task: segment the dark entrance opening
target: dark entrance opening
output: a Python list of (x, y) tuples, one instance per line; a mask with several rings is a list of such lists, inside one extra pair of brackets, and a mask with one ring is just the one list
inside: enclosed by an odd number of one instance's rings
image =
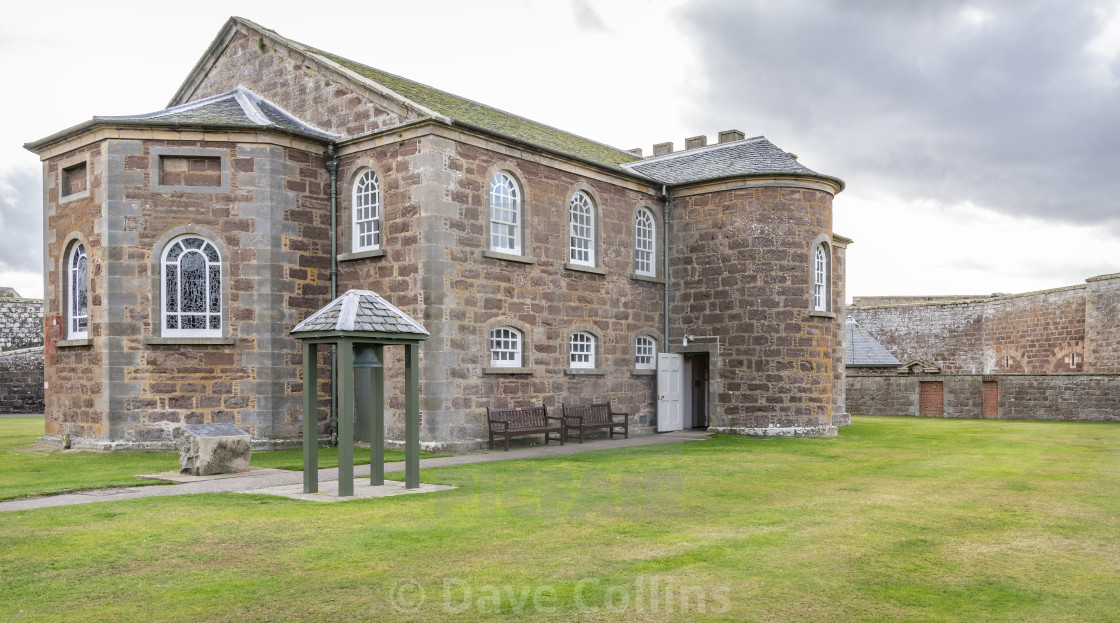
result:
[(688, 396), (682, 396), (683, 407), (687, 410), (682, 416), (684, 426), (694, 428), (707, 428), (709, 424), (708, 401), (709, 395), (709, 353), (687, 353), (685, 359), (683, 384)]

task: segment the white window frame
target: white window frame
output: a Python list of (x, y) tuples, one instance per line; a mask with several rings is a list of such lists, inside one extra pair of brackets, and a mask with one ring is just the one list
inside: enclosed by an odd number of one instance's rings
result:
[(67, 339), (88, 339), (89, 314), (88, 309), (88, 258), (83, 242), (75, 242), (71, 247), (67, 260)]
[(572, 369), (591, 369), (595, 368), (596, 360), (596, 337), (588, 332), (581, 331), (572, 333), (569, 342), (569, 367)]
[(640, 208), (635, 216), (634, 243), (634, 258), (635, 274), (652, 277), (656, 277), (656, 222), (651, 211), (646, 208)]
[(826, 243), (822, 242), (814, 246), (812, 265), (813, 284), (812, 297), (812, 310), (817, 311), (830, 311), (829, 280), (830, 261)]
[(490, 187), (489, 247), (491, 251), (516, 255), (522, 255), (522, 227), (523, 219), (520, 187), (511, 175), (505, 172), (498, 172), (491, 178)]
[(634, 344), (634, 368), (641, 370), (652, 370), (656, 368), (656, 359), (657, 343), (655, 339), (646, 335), (640, 335), (636, 337)]
[[(225, 323), (224, 318), (225, 303), (222, 289), (226, 281), (222, 264), (221, 252), (216, 245), (199, 234), (187, 234), (173, 239), (166, 244), (161, 254), (161, 268), (160, 335), (166, 337), (222, 337)], [(205, 302), (206, 312), (182, 312), (182, 295), (181, 264), (183, 258), (192, 253), (202, 254), (204, 262), (206, 287)], [(206, 320), (206, 328), (181, 329), (183, 316), (198, 316), (203, 315)], [(174, 271), (177, 288), (173, 304), (175, 309), (167, 309), (171, 303), (169, 293), (169, 271)], [(194, 239), (201, 240), (202, 244), (195, 249), (187, 248), (185, 241)], [(211, 271), (215, 266), (218, 270), (218, 284), (212, 284)], [(211, 304), (215, 286), (218, 304), (217, 311), (213, 310)], [(169, 256), (178, 245), (181, 250), (174, 260), (169, 260)], [(212, 248), (217, 259), (212, 259), (206, 252), (207, 247)], [(173, 318), (176, 327), (168, 328), (169, 318)], [(217, 328), (212, 327), (212, 320), (217, 317)]]
[(367, 169), (358, 176), (354, 183), (352, 191), (352, 252), (376, 250), (381, 247), (381, 219), (379, 181), (375, 172)]
[(569, 260), (571, 264), (587, 266), (595, 266), (596, 257), (595, 212), (593, 204), (589, 196), (583, 192), (575, 192), (569, 202)]
[(522, 368), (522, 349), (523, 339), (521, 331), (513, 327), (503, 326), (491, 330), (489, 334), (490, 366), (496, 368), (507, 367)]

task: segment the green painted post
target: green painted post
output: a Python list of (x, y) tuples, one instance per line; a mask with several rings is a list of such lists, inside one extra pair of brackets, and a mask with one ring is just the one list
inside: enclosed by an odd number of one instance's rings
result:
[(303, 342), (303, 493), (308, 494), (318, 492), (317, 435), (318, 401), (317, 382), (317, 344), (310, 342)]
[(353, 342), (348, 339), (340, 339), (338, 346), (339, 377), (338, 438), (338, 497), (353, 496), (354, 475), (353, 471), (354, 415), (354, 368), (353, 363), (354, 355)]
[[(371, 381), (371, 396), (370, 435), (371, 463), (370, 478), (371, 486), (379, 486), (384, 485), (384, 367), (370, 369)], [(384, 363), (384, 349), (383, 345), (376, 345), (375, 350), (377, 359)]]
[(405, 433), (406, 455), (406, 489), (419, 488), (419, 377), (418, 364), (419, 344), (415, 343), (405, 344), (406, 410), (406, 428)]

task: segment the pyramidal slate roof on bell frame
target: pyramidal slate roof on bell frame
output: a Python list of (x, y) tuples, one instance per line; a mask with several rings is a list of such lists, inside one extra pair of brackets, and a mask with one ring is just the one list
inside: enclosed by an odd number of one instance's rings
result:
[(901, 362), (894, 356), (866, 330), (859, 326), (850, 316), (845, 325), (845, 366), (900, 366)]
[(326, 331), (335, 332), (369, 332), (425, 336), (431, 335), (422, 325), (374, 292), (365, 290), (349, 290), (298, 324), (291, 330), (291, 334)]

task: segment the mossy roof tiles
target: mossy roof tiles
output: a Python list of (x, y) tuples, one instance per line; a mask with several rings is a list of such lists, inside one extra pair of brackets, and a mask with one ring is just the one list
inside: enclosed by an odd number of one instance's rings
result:
[(324, 57), (370, 80), (423, 107), (444, 116), (541, 147), (573, 156), (611, 168), (618, 168), (621, 164), (641, 160), (638, 156), (622, 150), (455, 95), (312, 47), (305, 47), (303, 51)]

